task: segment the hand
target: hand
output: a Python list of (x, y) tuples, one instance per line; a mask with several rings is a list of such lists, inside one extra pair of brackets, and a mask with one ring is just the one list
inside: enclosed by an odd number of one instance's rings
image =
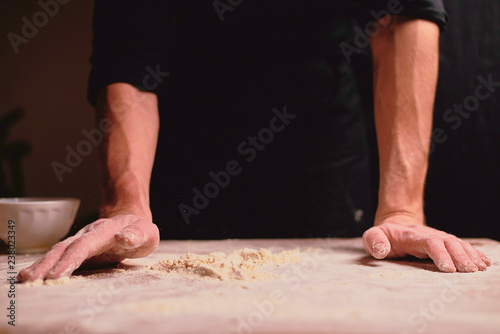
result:
[(98, 220), (80, 230), (77, 234), (58, 243), (42, 258), (19, 272), (17, 279), (21, 282), (39, 279), (53, 279), (68, 276), (83, 263), (90, 266), (99, 266), (117, 263), (127, 258), (137, 258), (144, 257), (150, 254), (157, 248), (159, 241), (159, 231), (156, 225), (140, 216), (132, 214), (126, 214)]
[(480, 251), (476, 249), (469, 243), (460, 239), (453, 235), (432, 228), (423, 224), (422, 220), (410, 215), (396, 214), (385, 218), (364, 233), (362, 238), (364, 247), (367, 253), (377, 259), (392, 258), (398, 258), (410, 255), (420, 258), (431, 258), (441, 272), (474, 272), (478, 270), (485, 271), (491, 264), (491, 260)]

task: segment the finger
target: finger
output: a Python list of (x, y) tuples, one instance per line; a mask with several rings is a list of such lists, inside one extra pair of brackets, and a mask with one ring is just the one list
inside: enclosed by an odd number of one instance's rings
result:
[(123, 229), (114, 236), (115, 240), (123, 249), (123, 251), (120, 255), (127, 258), (137, 258), (146, 256), (152, 253), (157, 248), (159, 241), (159, 232), (156, 225), (143, 219), (141, 219)]
[(391, 249), (391, 245), (389, 240), (383, 230), (379, 226), (375, 226), (365, 231), (362, 237), (364, 247), (366, 252), (372, 256), (377, 259), (383, 259), (389, 254)]
[(35, 276), (34, 272), (35, 270), (39, 265), (43, 258), (38, 260), (28, 267), (23, 269), (18, 273), (17, 277), (17, 281), (21, 283), (38, 279), (39, 278)]
[(467, 254), (462, 246), (462, 242), (455, 238), (448, 238), (444, 240), (445, 246), (449, 253), (458, 271), (463, 272), (474, 272), (478, 271), (478, 268)]
[(422, 247), (433, 261), (440, 271), (447, 272), (456, 272), (457, 269), (454, 264), (453, 260), (444, 244), (443, 240), (439, 238), (428, 238), (423, 240), (424, 244)]
[(48, 273), (46, 276), (47, 279), (56, 279), (61, 277), (68, 276), (82, 264), (86, 259), (104, 252), (113, 246), (113, 237), (116, 230), (116, 223), (111, 220), (103, 219), (101, 224), (96, 224), (83, 235), (68, 246), (58, 261)]
[(123, 229), (114, 235), (115, 241), (125, 249), (130, 249), (140, 247), (146, 240), (146, 235), (143, 231), (139, 224), (134, 223), (134, 224), (128, 226)]
[(77, 234), (62, 241), (53, 246), (43, 257), (34, 263), (30, 266), (20, 271), (17, 277), (20, 282), (31, 281), (44, 278), (54, 265), (59, 260), (61, 256), (69, 245), (83, 234), (83, 231), (79, 231)]
[(491, 260), (481, 251), (476, 249), (476, 250), (483, 261), (487, 266), (491, 266)]
[(462, 246), (464, 250), (468, 256), (474, 263), (480, 271), (484, 271), (488, 268), (486, 264), (482, 259), (477, 250), (469, 243), (465, 241), (462, 241)]

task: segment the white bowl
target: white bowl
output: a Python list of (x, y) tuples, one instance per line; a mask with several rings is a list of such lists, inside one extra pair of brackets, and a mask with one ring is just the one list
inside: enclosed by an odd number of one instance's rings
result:
[[(25, 197), (23, 198), (0, 198), (0, 239), (4, 241), (10, 249), (13, 247), (13, 235), (15, 235), (15, 249), (16, 253), (29, 253), (46, 251), (65, 236), (69, 231), (73, 223), (80, 204), (80, 200), (75, 198), (47, 198)], [(14, 228), (15, 233), (11, 232)]]

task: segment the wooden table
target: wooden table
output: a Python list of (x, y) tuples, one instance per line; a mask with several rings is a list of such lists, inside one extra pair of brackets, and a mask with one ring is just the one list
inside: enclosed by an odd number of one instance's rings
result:
[[(94, 271), (82, 271), (61, 285), (39, 285), (15, 284), (16, 327), (8, 326), (7, 309), (9, 305), (7, 274), (7, 255), (2, 255), (0, 269), (3, 278), (0, 287), (1, 302), (0, 333), (242, 333), (441, 333), (500, 333), (500, 243), (489, 239), (470, 239), (472, 243), (493, 260), (492, 266), (485, 272), (448, 274), (439, 272), (431, 261), (411, 259), (390, 261), (373, 259), (364, 253), (360, 239), (291, 239), (283, 240), (162, 241), (156, 253), (144, 259), (128, 260), (118, 267)], [(189, 252), (201, 254), (217, 251), (229, 252), (241, 248), (269, 248), (274, 252), (297, 248), (306, 255), (299, 263), (272, 268), (279, 278), (265, 281), (221, 281), (215, 278), (201, 278), (182, 279), (175, 275), (148, 269), (150, 265), (167, 258), (174, 259)], [(15, 268), (17, 272), (39, 258), (42, 254), (18, 255)]]

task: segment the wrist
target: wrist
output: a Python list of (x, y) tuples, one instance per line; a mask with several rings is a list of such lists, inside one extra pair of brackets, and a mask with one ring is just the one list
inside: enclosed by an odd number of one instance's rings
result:
[(377, 209), (374, 222), (374, 226), (378, 226), (385, 223), (390, 222), (395, 222), (395, 223), (412, 225), (416, 224), (426, 225), (425, 221), (425, 217), (423, 209), (410, 209), (406, 208), (394, 209), (388, 209), (380, 205)]
[(102, 205), (100, 209), (100, 218), (111, 218), (120, 215), (136, 215), (141, 217), (147, 220), (152, 222), (152, 214), (150, 208), (145, 208), (128, 205), (128, 206), (117, 205), (113, 206), (106, 205)]
[(138, 191), (134, 192), (122, 191), (117, 192), (108, 190), (104, 192), (100, 210), (100, 216), (103, 218), (110, 218), (118, 215), (133, 214), (140, 216), (152, 222), (152, 215), (149, 204), (149, 196), (145, 193), (142, 194)]
[(424, 198), (425, 168), (421, 167), (413, 170), (409, 168), (400, 168), (399, 172), (392, 172), (381, 173), (380, 182), (380, 186), (378, 196), (378, 204), (375, 221), (381, 221), (387, 218), (395, 215), (412, 217), (424, 222)]
[(104, 178), (102, 184), (102, 200), (100, 212), (101, 217), (106, 218), (126, 214), (133, 214), (138, 215), (152, 221), (152, 216), (149, 201), (149, 189), (148, 184), (149, 180), (143, 180), (135, 173), (126, 172), (114, 179), (108, 178)]

